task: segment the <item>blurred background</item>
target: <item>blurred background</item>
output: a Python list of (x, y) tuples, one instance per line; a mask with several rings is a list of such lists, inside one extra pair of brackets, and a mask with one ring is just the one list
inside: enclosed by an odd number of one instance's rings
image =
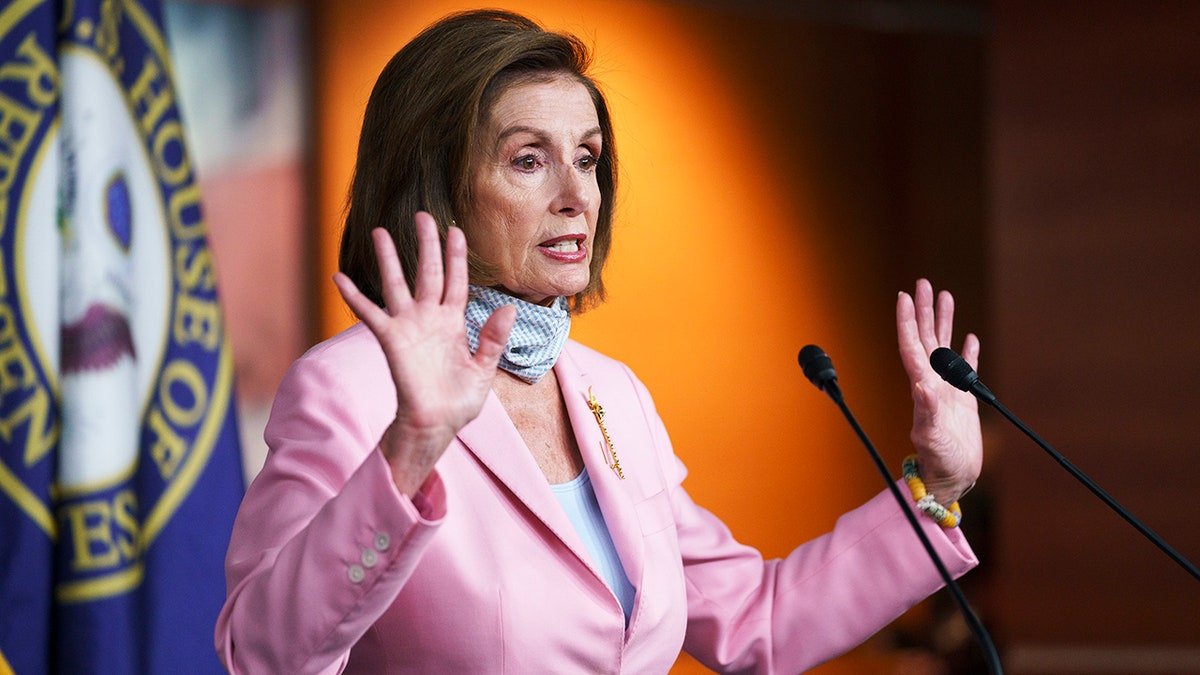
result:
[[(778, 0), (511, 0), (503, 5), (594, 45), (595, 71), (613, 108), (622, 170), (607, 304), (576, 318), (572, 337), (628, 363), (649, 386), (690, 474), (686, 487), (744, 540), (774, 557), (831, 528), (837, 516), (881, 490), (884, 484), (835, 407), (803, 378), (795, 359), (801, 345), (818, 343), (833, 356), (849, 405), (896, 472), (909, 447), (910, 395), (895, 351), (894, 302), (919, 276), (953, 292), (958, 302), (956, 348), (969, 330), (984, 342), (980, 375), (1005, 404), (1190, 560), (1200, 561), (1200, 413), (1200, 46), (1200, 2), (1125, 2)], [(446, 13), (475, 6), (447, 0), (261, 1), (172, 0), (166, 3), (168, 27), (235, 355), (248, 478), (262, 465), (261, 431), (275, 388), (292, 359), (353, 321), (330, 283), (361, 116), (375, 78), (390, 56), (421, 29)], [(989, 409), (983, 411), (988, 465), (977, 489), (964, 500), (965, 529), (983, 563), (962, 585), (999, 647), (1008, 673), (1200, 673), (1200, 586)], [(982, 673), (978, 652), (947, 596), (939, 593), (853, 653), (819, 668), (816, 673)], [(705, 672), (684, 656), (675, 672)]]

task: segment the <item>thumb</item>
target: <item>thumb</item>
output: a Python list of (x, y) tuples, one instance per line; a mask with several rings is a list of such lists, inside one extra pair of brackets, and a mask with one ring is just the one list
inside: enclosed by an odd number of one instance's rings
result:
[(914, 422), (922, 422), (932, 425), (936, 423), (939, 402), (935, 393), (919, 382), (915, 382), (912, 387), (912, 396), (914, 404)]
[(491, 369), (495, 368), (507, 344), (508, 338), (516, 318), (516, 308), (510, 305), (506, 305), (493, 312), (480, 331), (478, 347), (474, 356), (477, 365)]

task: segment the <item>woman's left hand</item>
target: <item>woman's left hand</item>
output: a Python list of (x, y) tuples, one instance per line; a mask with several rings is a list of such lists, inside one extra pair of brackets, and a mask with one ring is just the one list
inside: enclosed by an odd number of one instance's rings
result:
[[(950, 347), (953, 326), (954, 300), (949, 292), (941, 291), (935, 299), (930, 281), (922, 279), (917, 282), (914, 296), (901, 292), (898, 298), (896, 312), (900, 356), (909, 377), (914, 407), (911, 440), (916, 449), (923, 482), (938, 502), (948, 505), (955, 501), (973, 485), (982, 470), (982, 438), (976, 398), (946, 383), (931, 367), (928, 356), (938, 347)], [(973, 368), (977, 367), (980, 344), (975, 334), (968, 334), (964, 340), (961, 355)]]

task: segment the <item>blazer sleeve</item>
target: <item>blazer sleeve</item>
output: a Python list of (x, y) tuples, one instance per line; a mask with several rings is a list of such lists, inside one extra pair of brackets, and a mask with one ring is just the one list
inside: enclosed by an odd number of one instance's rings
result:
[(223, 663), (231, 673), (337, 673), (344, 669), (350, 649), (391, 604), (416, 565), (445, 513), (444, 487), (435, 471), (412, 500), (398, 492), (377, 443), (388, 415), (367, 391), (348, 387), (346, 373), (321, 360), (305, 358), (296, 362), (281, 383), (265, 434), (270, 452), (263, 469), (249, 488), (239, 509), (226, 559), (227, 596), (215, 629), (216, 648)]
[[(943, 585), (941, 578), (890, 491), (884, 490), (864, 505), (841, 516), (831, 532), (801, 545), (783, 560), (765, 560), (756, 549), (739, 543), (716, 516), (693, 502), (681, 484), (687, 471), (673, 453), (666, 430), (642, 384), (637, 383), (671, 495), (687, 591), (688, 626), (683, 648), (705, 665), (719, 672), (750, 673), (797, 673), (811, 668), (852, 649)], [(950, 573), (957, 578), (977, 564), (975, 556), (959, 529), (944, 529), (926, 517), (918, 519)], [(899, 480), (902, 494), (909, 495), (908, 487)]]

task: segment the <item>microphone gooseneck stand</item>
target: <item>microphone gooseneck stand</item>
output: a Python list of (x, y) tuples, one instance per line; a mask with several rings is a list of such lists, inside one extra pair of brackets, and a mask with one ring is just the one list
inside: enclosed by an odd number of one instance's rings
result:
[(1044, 450), (1061, 466), (1131, 525), (1189, 573), (1194, 579), (1200, 580), (1200, 569), (1180, 554), (1062, 455), (1000, 403), (992, 392), (980, 381), (976, 372), (960, 355), (948, 348), (940, 347), (931, 354), (930, 361), (935, 371), (950, 384), (975, 396), (981, 401), (991, 406)]
[(867, 450), (893, 496), (898, 503), (953, 598), (982, 652), (989, 674), (1002, 675), (1002, 670), (998, 653), (985, 627), (971, 608), (961, 589), (949, 573), (917, 519), (915, 512), (895, 483), (886, 464), (844, 401), (831, 360), (819, 346), (807, 345), (799, 353), (799, 362), (807, 378), (820, 390), (824, 391), (839, 408)]

